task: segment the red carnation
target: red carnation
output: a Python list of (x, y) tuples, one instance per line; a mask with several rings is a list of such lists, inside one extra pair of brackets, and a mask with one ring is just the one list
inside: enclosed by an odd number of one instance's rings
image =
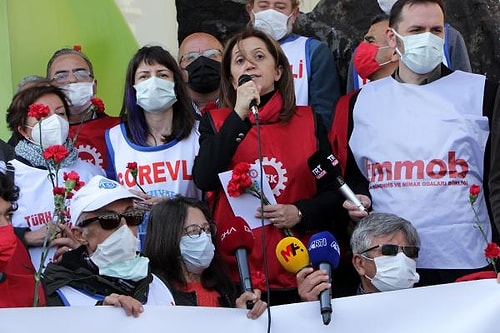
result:
[(136, 184), (139, 188), (144, 194), (147, 194), (143, 188), (141, 186), (137, 180), (138, 171), (138, 167), (136, 162), (128, 162), (127, 164), (127, 168), (132, 176)]
[(76, 171), (72, 170), (73, 171), (67, 172), (69, 173), (65, 172), (64, 171), (63, 178), (65, 181), (69, 180), (77, 182), (79, 181), (79, 175)]
[(485, 257), (489, 259), (494, 259), (500, 257), (500, 249), (496, 243), (492, 242), (490, 244), (489, 242), (487, 246), (485, 249)]
[(64, 196), (66, 191), (64, 187), (54, 187), (53, 189), (53, 193), (55, 196), (59, 195)]
[(44, 104), (32, 104), (29, 106), (28, 117), (32, 117), (37, 119), (38, 121), (42, 118), (47, 117), (50, 112), (50, 110), (48, 106)]
[(65, 146), (61, 145), (54, 145), (45, 149), (43, 153), (43, 158), (47, 160), (53, 159), (54, 163), (59, 163), (65, 159), (69, 154), (68, 150)]
[(85, 182), (81, 181), (76, 181), (78, 182), (75, 182), (74, 190), (76, 191), (80, 190), (81, 187), (85, 185)]
[(103, 102), (100, 98), (96, 97), (92, 97), (91, 100), (91, 102), (94, 107), (96, 112), (98, 113), (102, 113), (105, 111), (105, 107)]

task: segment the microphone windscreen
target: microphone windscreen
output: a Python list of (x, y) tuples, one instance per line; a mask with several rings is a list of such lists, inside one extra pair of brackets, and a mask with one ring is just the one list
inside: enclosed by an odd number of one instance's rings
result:
[(223, 222), (218, 222), (217, 227), (217, 238), (219, 242), (221, 253), (226, 255), (233, 256), (236, 250), (241, 249), (246, 249), (249, 255), (253, 249), (254, 239), (253, 232), (243, 218), (239, 217), (233, 217)]
[(278, 260), (284, 269), (291, 273), (295, 273), (305, 267), (309, 265), (309, 255), (307, 250), (304, 244), (298, 239), (294, 237), (285, 237), (277, 244), (276, 249), (276, 255)]
[(334, 179), (341, 175), (340, 165), (338, 161), (333, 154), (329, 154), (323, 151), (317, 150), (312, 156), (308, 158), (308, 165), (310, 170), (314, 176), (317, 180), (324, 179)]
[(321, 263), (329, 263), (334, 270), (338, 266), (340, 259), (340, 249), (338, 244), (335, 238), (331, 233), (327, 231), (323, 231), (315, 234), (310, 238), (308, 246), (308, 250), (311, 262), (312, 265), (317, 267)]
[(250, 75), (246, 74), (242, 74), (238, 79), (238, 86), (240, 86), (245, 83), (253, 79), (252, 78)]

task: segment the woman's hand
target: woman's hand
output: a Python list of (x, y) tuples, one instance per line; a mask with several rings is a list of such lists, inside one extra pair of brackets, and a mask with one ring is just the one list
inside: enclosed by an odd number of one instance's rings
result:
[(260, 100), (259, 89), (255, 83), (251, 80), (238, 87), (236, 91), (237, 95), (234, 109), (241, 119), (245, 119), (250, 111), (250, 104), (254, 98), (259, 106)]
[(105, 305), (111, 305), (117, 307), (122, 307), (125, 311), (127, 316), (133, 315), (134, 317), (138, 317), (140, 313), (144, 311), (142, 304), (137, 300), (129, 296), (117, 294), (113, 293), (105, 297), (102, 304)]
[(247, 313), (247, 317), (251, 319), (255, 319), (259, 317), (265, 311), (267, 307), (267, 303), (260, 299), (261, 295), (261, 291), (255, 288), (253, 293), (248, 291), (245, 292), (237, 298), (235, 303), (237, 308), (242, 308), (246, 309), (246, 305), (247, 301), (252, 301), (254, 304), (253, 308)]
[[(349, 211), (348, 212), (349, 216), (353, 221), (358, 222), (364, 217), (368, 215), (368, 212), (364, 211), (360, 211), (355, 204), (348, 200), (345, 200), (342, 207)], [(371, 207), (371, 201), (369, 197), (364, 195), (358, 194), (356, 194), (356, 196), (360, 201), (363, 205), (367, 209)]]
[[(290, 229), (296, 225), (301, 221), (301, 217), (299, 215), (299, 209), (295, 205), (291, 204), (278, 204), (276, 205), (265, 205), (263, 208), (263, 212), (264, 218), (269, 219), (274, 226), (280, 229), (286, 228)], [(260, 207), (258, 207), (255, 217), (261, 218), (262, 214), (261, 213)]]

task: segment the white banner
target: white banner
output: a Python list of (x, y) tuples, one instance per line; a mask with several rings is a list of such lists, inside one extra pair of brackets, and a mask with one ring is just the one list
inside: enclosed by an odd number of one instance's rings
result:
[[(396, 291), (342, 298), (332, 300), (333, 311), (331, 323), (327, 326), (323, 325), (319, 311), (319, 302), (309, 302), (271, 307), (272, 323), (271, 332), (276, 333), (304, 332), (327, 332), (414, 333), (428, 332), (451, 333), (487, 333), (498, 332), (500, 313), (500, 286), (495, 280), (491, 279)], [(241, 332), (267, 332), (267, 313), (257, 320), (247, 319), (243, 309), (206, 308), (202, 307), (160, 307), (146, 306), (145, 311), (139, 318), (127, 317), (122, 309), (102, 306), (100, 307), (74, 307), (22, 308), (0, 309), (0, 333), (17, 333), (21, 332), (40, 333), (69, 332), (74, 333), (105, 332)]]

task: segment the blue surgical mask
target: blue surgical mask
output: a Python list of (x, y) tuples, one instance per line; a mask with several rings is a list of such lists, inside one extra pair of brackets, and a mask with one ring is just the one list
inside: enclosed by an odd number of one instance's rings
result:
[(210, 236), (212, 235), (202, 232), (199, 237), (192, 238), (186, 235), (181, 237), (180, 244), (180, 248), (181, 256), (187, 270), (192, 273), (200, 274), (207, 268), (208, 268), (213, 259), (215, 252), (215, 248)]

